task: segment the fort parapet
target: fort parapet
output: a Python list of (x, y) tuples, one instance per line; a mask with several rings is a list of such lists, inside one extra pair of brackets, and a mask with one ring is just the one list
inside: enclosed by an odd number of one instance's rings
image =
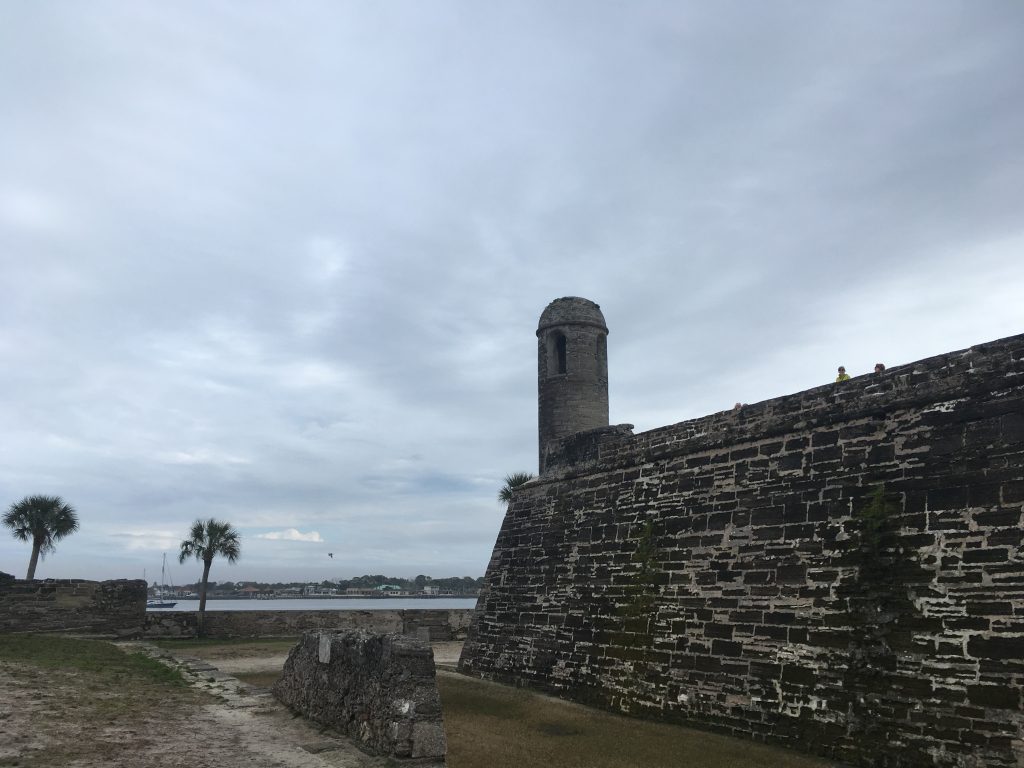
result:
[[(378, 633), (391, 633), (414, 636), (425, 641), (463, 639), (473, 614), (470, 609), (398, 609), (344, 610), (335, 608), (320, 610), (239, 610), (224, 611), (207, 610), (204, 618), (206, 637), (222, 639), (253, 637), (292, 637), (315, 631), (339, 631), (360, 630)], [(198, 613), (194, 611), (173, 611), (162, 610), (148, 612), (141, 634), (148, 639), (191, 637), (198, 633)]]
[(133, 627), (141, 627), (146, 613), (146, 582), (142, 580), (91, 581), (80, 579), (54, 579), (38, 580), (0, 579), (0, 632), (54, 632), (71, 631), (115, 635)]
[(1019, 766), (1024, 763), (1024, 553), (1021, 546), (1024, 499), (1024, 335), (1014, 337), (635, 435), (627, 425), (591, 429), (544, 445), (544, 474), (516, 491), (500, 530), (459, 667), (465, 673), (540, 690), (634, 716), (689, 724), (872, 766)]

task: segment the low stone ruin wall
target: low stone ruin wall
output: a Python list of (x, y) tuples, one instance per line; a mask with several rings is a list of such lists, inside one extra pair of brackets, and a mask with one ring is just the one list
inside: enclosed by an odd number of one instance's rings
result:
[[(76, 579), (26, 581), (5, 576), (0, 579), (0, 632), (49, 632), (72, 631), (115, 636), (139, 636), (152, 639), (197, 636), (198, 614), (194, 611), (146, 611), (147, 586), (144, 580), (91, 581)], [(225, 639), (243, 637), (292, 637), (319, 630), (362, 630), (409, 635), (428, 641), (464, 639), (474, 611), (465, 609), (344, 610), (292, 611), (220, 611), (207, 609), (206, 628), (208, 637)]]
[(432, 765), (444, 765), (446, 744), (432, 651), (428, 644), (416, 638), (394, 634), (379, 634), (355, 630), (338, 633), (307, 633), (290, 653), (281, 677), (273, 688), (274, 696), (291, 709), (352, 739), (356, 745), (370, 754), (417, 760)]
[[(466, 609), (345, 610), (289, 611), (224, 611), (210, 610), (209, 603), (205, 619), (207, 637), (218, 638), (257, 637), (288, 637), (319, 630), (365, 630), (373, 632), (412, 635), (427, 641), (464, 639), (474, 611)], [(147, 612), (140, 632), (147, 638), (191, 637), (197, 634), (198, 614), (193, 611), (161, 611)]]
[(39, 580), (2, 579), (0, 583), (0, 632), (49, 632), (74, 631), (101, 634), (122, 634), (127, 630), (143, 626), (146, 610), (146, 583), (142, 580), (91, 581), (78, 579)]

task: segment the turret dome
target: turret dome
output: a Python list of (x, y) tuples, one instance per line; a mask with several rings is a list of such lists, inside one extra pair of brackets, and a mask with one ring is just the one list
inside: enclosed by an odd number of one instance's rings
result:
[(539, 320), (537, 334), (539, 335), (545, 330), (554, 326), (567, 325), (587, 325), (597, 328), (607, 334), (608, 330), (603, 314), (598, 304), (590, 300), (579, 297), (562, 297), (551, 302), (543, 311)]

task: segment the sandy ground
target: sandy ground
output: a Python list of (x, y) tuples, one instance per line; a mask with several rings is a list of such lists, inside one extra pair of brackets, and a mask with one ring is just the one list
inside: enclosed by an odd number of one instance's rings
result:
[[(203, 649), (202, 654), (203, 658), (222, 672), (228, 675), (270, 673), (279, 672), (283, 667), (287, 657), (287, 652), (264, 654), (249, 647), (235, 648), (225, 646)], [(463, 646), (463, 641), (440, 641), (431, 643), (436, 667), (440, 669), (455, 669)]]
[[(201, 659), (166, 652), (144, 643), (124, 643), (125, 651), (141, 650), (180, 670), (196, 692), (194, 706), (153, 707), (152, 712), (137, 712), (130, 718), (112, 715), (109, 722), (96, 722), (96, 696), (116, 699), (117, 691), (86, 690), (74, 674), (63, 670), (46, 670), (0, 661), (0, 768), (257, 768), (372, 768), (390, 765), (387, 759), (369, 757), (346, 741), (289, 712), (264, 689), (251, 687), (232, 677), (232, 673), (281, 671), (287, 654), (243, 655), (224, 650), (222, 658)], [(439, 662), (450, 664), (458, 658), (458, 642), (439, 649)]]
[[(280, 643), (234, 643), (167, 652), (145, 643), (123, 643), (123, 650), (144, 652), (181, 671), (189, 686), (134, 680), (132, 687), (119, 689), (110, 678), (77, 672), (64, 666), (54, 670), (0, 659), (0, 768), (383, 768), (397, 763), (365, 755), (348, 741), (288, 712), (264, 689), (238, 681), (235, 675), (267, 685), (281, 672), (286, 656)], [(433, 644), (440, 682), (450, 698), (445, 703), (450, 765), (477, 768), (566, 765), (613, 768), (709, 766), (736, 768), (823, 768), (831, 763), (777, 748), (675, 726), (637, 721), (519, 689), (467, 678), (452, 671), (462, 648), (459, 642)]]

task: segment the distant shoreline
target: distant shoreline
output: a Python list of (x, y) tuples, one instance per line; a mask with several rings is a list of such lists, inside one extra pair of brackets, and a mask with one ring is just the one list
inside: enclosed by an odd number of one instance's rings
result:
[[(330, 600), (349, 599), (356, 600), (379, 599), (415, 599), (420, 600), (455, 599), (477, 599), (479, 594), (448, 594), (444, 595), (398, 594), (381, 593), (370, 595), (366, 594), (362, 595), (281, 595), (275, 594), (267, 597), (232, 595), (207, 595), (207, 600), (280, 600), (297, 599), (310, 600), (321, 599)], [(167, 599), (198, 600), (198, 595), (186, 598), (176, 598), (172, 597)]]
[[(336, 611), (381, 610), (391, 611), (410, 610), (472, 610), (478, 602), (478, 597), (432, 596), (428, 599), (406, 596), (382, 598), (322, 596), (313, 597), (263, 598), (219, 598), (207, 600), (206, 611), (249, 611), (253, 612), (282, 611)], [(147, 613), (176, 612), (193, 612), (199, 609), (199, 600), (195, 598), (168, 598), (167, 602), (172, 604), (164, 607), (147, 606)]]

